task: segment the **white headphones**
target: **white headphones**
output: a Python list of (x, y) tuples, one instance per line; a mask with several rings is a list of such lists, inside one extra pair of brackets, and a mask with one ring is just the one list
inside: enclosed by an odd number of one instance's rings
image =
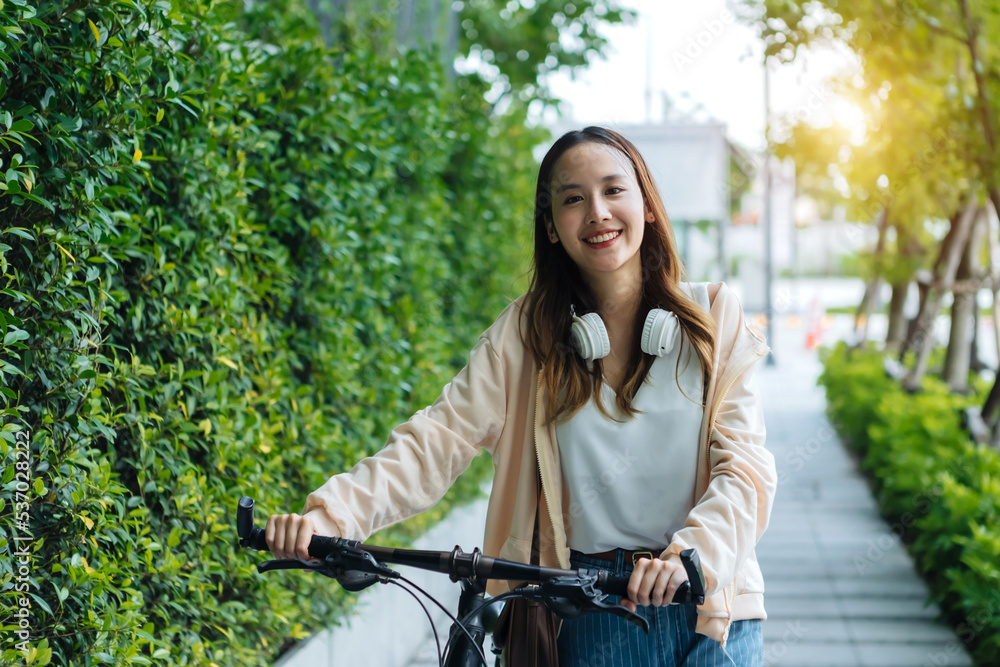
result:
[[(572, 343), (580, 356), (585, 360), (590, 361), (603, 358), (610, 354), (610, 343), (606, 328), (600, 316), (595, 312), (588, 313), (580, 317), (575, 314), (575, 308), (571, 306), (572, 317), (571, 332)], [(653, 309), (648, 313), (642, 331), (641, 350), (649, 355), (664, 356), (672, 350), (679, 336), (680, 326), (674, 312), (660, 309)]]

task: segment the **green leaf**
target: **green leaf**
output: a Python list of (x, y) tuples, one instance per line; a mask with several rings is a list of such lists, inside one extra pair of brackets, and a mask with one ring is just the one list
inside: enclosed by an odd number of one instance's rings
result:
[(44, 610), (49, 614), (53, 614), (52, 609), (44, 599), (33, 593), (28, 593), (34, 601), (35, 605)]
[(25, 132), (29, 131), (34, 128), (34, 124), (30, 120), (26, 119), (20, 119), (13, 123), (10, 129), (17, 132)]
[(28, 332), (20, 329), (11, 329), (4, 337), (3, 344), (6, 346), (11, 345), (18, 341), (27, 340), (29, 336)]
[(27, 240), (34, 241), (34, 237), (29, 230), (23, 228), (15, 227), (11, 227), (3, 230), (3, 233), (9, 233), (18, 236)]

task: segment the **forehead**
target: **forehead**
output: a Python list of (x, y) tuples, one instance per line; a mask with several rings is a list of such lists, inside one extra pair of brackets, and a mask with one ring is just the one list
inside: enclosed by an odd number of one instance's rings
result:
[(587, 142), (568, 149), (556, 162), (553, 169), (551, 182), (554, 187), (569, 184), (583, 185), (582, 180), (591, 179), (599, 179), (612, 174), (618, 173), (631, 180), (635, 180), (635, 168), (628, 156), (614, 147), (593, 142)]

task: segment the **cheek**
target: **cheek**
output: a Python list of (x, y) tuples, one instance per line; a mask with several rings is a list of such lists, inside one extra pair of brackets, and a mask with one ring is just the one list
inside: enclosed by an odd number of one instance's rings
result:
[(571, 217), (564, 214), (560, 215), (556, 214), (553, 225), (555, 230), (562, 236), (570, 236), (574, 227)]

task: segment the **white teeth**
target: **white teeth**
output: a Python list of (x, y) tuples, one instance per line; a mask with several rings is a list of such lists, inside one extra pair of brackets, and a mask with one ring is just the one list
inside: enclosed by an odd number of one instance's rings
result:
[(605, 242), (617, 237), (620, 233), (620, 231), (613, 231), (615, 232), (610, 232), (597, 236), (586, 239), (586, 242), (590, 244), (595, 244)]

